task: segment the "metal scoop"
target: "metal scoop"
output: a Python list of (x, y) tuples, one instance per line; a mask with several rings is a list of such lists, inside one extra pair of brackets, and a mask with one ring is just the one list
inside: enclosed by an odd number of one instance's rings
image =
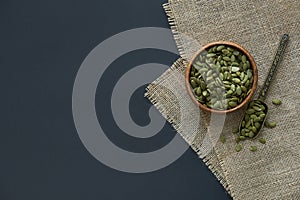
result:
[[(268, 107), (266, 103), (264, 103), (265, 98), (270, 86), (271, 81), (273, 76), (274, 76), (277, 66), (278, 66), (281, 59), (289, 38), (288, 34), (284, 34), (282, 37), (274, 59), (272, 65), (270, 69), (267, 77), (264, 83), (262, 90), (260, 91), (258, 99), (250, 101), (247, 108), (239, 127), (239, 135), (251, 138), (256, 138), (259, 134), (265, 122), (267, 115), (268, 111)], [(259, 115), (258, 117), (256, 114), (257, 112)]]

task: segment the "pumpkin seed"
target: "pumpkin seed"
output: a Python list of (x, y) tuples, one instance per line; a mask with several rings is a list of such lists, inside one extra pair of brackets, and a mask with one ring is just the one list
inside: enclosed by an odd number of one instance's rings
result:
[(239, 63), (237, 62), (232, 62), (231, 65), (234, 66), (239, 67)]
[(224, 61), (231, 61), (231, 59), (229, 57), (225, 56), (222, 58)]
[(276, 123), (275, 122), (271, 122), (267, 121), (265, 122), (265, 126), (269, 128), (273, 128), (276, 127)]
[(237, 102), (233, 101), (230, 101), (228, 104), (230, 105), (228, 106), (235, 107), (237, 106)]
[(235, 150), (238, 152), (242, 150), (243, 146), (241, 144), (237, 144)]
[(256, 129), (258, 129), (262, 126), (261, 125), (259, 122), (255, 122), (254, 127), (255, 125)]
[(280, 99), (273, 99), (272, 102), (274, 105), (281, 105), (282, 103)]
[(240, 54), (239, 51), (233, 51), (233, 55), (238, 56)]
[(199, 86), (196, 91), (196, 95), (199, 96), (200, 96), (202, 92), (201, 93), (201, 88)]
[(220, 51), (226, 47), (223, 45), (219, 45), (221, 46), (218, 46), (216, 50), (219, 51)]
[(236, 134), (237, 133), (239, 132), (239, 128), (237, 127), (236, 127), (232, 129), (232, 133)]
[(255, 134), (251, 131), (250, 131), (248, 135), (248, 137), (253, 138)]
[(266, 139), (264, 138), (260, 138), (259, 141), (260, 143), (265, 144), (266, 144)]
[(232, 67), (231, 70), (233, 72), (237, 72), (241, 69), (238, 67)]
[(203, 91), (202, 94), (205, 98), (206, 97), (208, 96), (208, 91)]
[(197, 84), (195, 80), (191, 80), (190, 82), (192, 87), (194, 88), (197, 87)]
[(250, 149), (250, 151), (254, 152), (257, 151), (257, 147), (255, 146), (251, 146)]
[(242, 62), (245, 63), (246, 63), (247, 58), (246, 57), (244, 54), (242, 57)]
[(214, 53), (210, 53), (205, 56), (209, 58), (216, 56), (216, 54)]
[(231, 58), (231, 62), (234, 62), (236, 59), (234, 55), (232, 55)]
[(242, 81), (241, 80), (237, 78), (233, 78), (232, 81), (237, 84), (238, 84)]
[(245, 136), (240, 136), (239, 139), (241, 140), (245, 140), (246, 139)]
[(242, 94), (242, 90), (240, 86), (239, 85), (236, 89), (236, 91), (237, 95), (241, 95)]

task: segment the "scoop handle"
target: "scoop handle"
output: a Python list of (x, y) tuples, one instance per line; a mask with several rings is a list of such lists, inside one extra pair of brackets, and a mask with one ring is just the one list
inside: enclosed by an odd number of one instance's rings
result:
[(280, 62), (284, 51), (287, 45), (288, 39), (289, 39), (289, 35), (288, 34), (284, 34), (281, 39), (280, 42), (280, 43), (273, 61), (272, 65), (270, 69), (267, 77), (265, 81), (262, 89), (259, 95), (258, 99), (262, 101), (264, 101), (266, 97), (266, 95), (269, 89), (272, 78), (274, 76), (276, 69)]

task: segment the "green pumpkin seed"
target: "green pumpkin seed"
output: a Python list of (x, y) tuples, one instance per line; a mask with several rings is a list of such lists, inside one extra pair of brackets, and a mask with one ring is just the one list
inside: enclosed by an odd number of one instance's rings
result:
[(213, 77), (211, 76), (206, 78), (206, 82), (209, 82), (213, 80)]
[(255, 122), (254, 125), (258, 131), (259, 127), (260, 129), (261, 124), (259, 122)]
[(196, 82), (199, 86), (201, 83), (201, 82), (200, 78), (198, 78), (197, 77)]
[(246, 113), (250, 115), (256, 112), (255, 111), (255, 110), (251, 108), (247, 110)]
[(230, 96), (231, 94), (232, 96), (233, 92), (234, 91), (231, 90), (227, 91), (226, 95)]
[(217, 102), (217, 98), (212, 98), (210, 102), (211, 104), (215, 104)]
[(256, 118), (252, 120), (255, 122), (259, 122), (263, 120), (260, 120), (263, 118), (257, 117)]
[(276, 123), (274, 122), (270, 122), (266, 121), (265, 123), (266, 127), (271, 128), (272, 128), (276, 127)]
[(231, 59), (229, 57), (225, 56), (222, 58), (224, 61), (231, 61)]
[(231, 87), (230, 87), (233, 92), (235, 91), (235, 85), (233, 84), (231, 84)]
[(225, 89), (231, 89), (231, 85), (224, 85)]
[(246, 62), (247, 68), (251, 67), (250, 66), (250, 63), (247, 59)]
[(233, 55), (238, 56), (239, 55), (239, 51), (233, 51)]
[(225, 47), (224, 45), (219, 45), (221, 46), (218, 46), (216, 50), (219, 51), (223, 50)]
[(253, 106), (253, 109), (256, 111), (262, 111), (262, 109), (261, 108), (257, 106)]
[(251, 113), (250, 118), (254, 120), (254, 119), (258, 117), (254, 114), (252, 114)]
[(236, 127), (232, 129), (232, 133), (236, 134), (237, 133), (239, 132), (239, 128), (237, 127)]
[(248, 78), (252, 78), (253, 76), (252, 70), (250, 68), (249, 70), (248, 68), (247, 73)]
[(205, 90), (207, 86), (205, 82), (202, 80), (201, 79), (200, 86), (202, 90)]
[(242, 67), (245, 72), (248, 68), (247, 64), (245, 62), (242, 66)]
[(237, 72), (241, 69), (238, 67), (232, 67), (231, 70), (233, 72)]
[(253, 131), (250, 131), (248, 135), (251, 139), (252, 137), (253, 139), (254, 135)]
[(262, 119), (264, 119), (266, 115), (263, 113), (264, 114), (260, 114), (259, 117)]
[(232, 62), (231, 65), (234, 66), (239, 67), (240, 64), (237, 62)]
[(239, 76), (235, 73), (233, 73), (230, 75), (234, 78), (237, 78)]
[(202, 69), (198, 70), (200, 74), (204, 74), (204, 73), (208, 72), (208, 69), (206, 68), (200, 68)]
[(281, 105), (282, 103), (280, 99), (273, 99), (272, 102), (274, 105)]
[(193, 88), (197, 87), (197, 84), (195, 80), (191, 80), (190, 82), (192, 87)]
[(234, 49), (230, 47), (227, 47), (228, 50), (232, 52), (234, 51)]
[(246, 93), (247, 89), (246, 87), (242, 85), (241, 88), (244, 93), (245, 91)]
[(202, 92), (201, 93), (201, 88), (199, 86), (196, 90), (196, 95), (199, 96), (200, 96)]
[(243, 146), (241, 144), (237, 144), (235, 150), (238, 152), (242, 150)]
[(242, 90), (240, 86), (239, 85), (236, 89), (236, 91), (237, 95), (241, 95), (242, 94)]
[(245, 136), (246, 134), (246, 132), (243, 128), (241, 131), (241, 135)]
[(231, 58), (231, 62), (234, 62), (236, 59), (234, 55), (232, 55)]
[(243, 55), (242, 58), (242, 62), (245, 63), (247, 59), (245, 55)]
[(209, 58), (216, 56), (216, 54), (214, 53), (210, 53), (205, 56)]
[(246, 139), (245, 136), (240, 136), (239, 139), (241, 140), (245, 140)]
[(197, 78), (195, 77), (190, 77), (190, 81), (192, 81), (192, 80), (196, 82)]
[(229, 54), (229, 51), (227, 49), (223, 49), (221, 50), (224, 55)]
[(202, 94), (205, 98), (206, 97), (208, 96), (208, 92), (207, 91), (203, 91)]
[(228, 73), (227, 81), (228, 80), (230, 80), (231, 82), (232, 77), (231, 73)]
[(257, 133), (257, 128), (254, 126), (251, 128), (253, 133)]
[(251, 120), (247, 121), (246, 120), (245, 128), (249, 128), (251, 124)]
[(235, 107), (237, 106), (237, 102), (233, 101), (230, 101), (228, 104), (230, 105), (228, 106)]
[(259, 141), (260, 143), (265, 144), (266, 144), (266, 139), (264, 138), (260, 138)]
[(231, 80), (237, 84), (238, 84), (242, 81), (241, 80), (237, 78), (234, 78)]
[(254, 152), (257, 151), (257, 147), (255, 146), (251, 146), (250, 149), (250, 151)]

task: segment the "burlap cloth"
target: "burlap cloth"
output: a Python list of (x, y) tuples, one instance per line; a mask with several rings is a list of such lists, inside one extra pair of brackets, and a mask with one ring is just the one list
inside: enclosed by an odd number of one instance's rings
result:
[[(248, 200), (261, 199), (291, 199), (300, 200), (300, 86), (300, 0), (294, 0), (250, 0), (246, 1), (226, 0), (169, 0), (169, 2), (163, 5), (167, 15), (177, 45), (182, 58), (176, 61), (171, 68), (155, 81), (147, 87), (146, 96), (158, 109), (162, 114), (203, 160), (234, 199)], [(185, 90), (184, 75), (185, 65), (200, 46), (216, 40), (228, 40), (241, 44), (251, 53), (257, 63), (259, 74), (259, 90), (263, 83), (270, 67), (280, 39), (283, 33), (289, 33), (290, 40), (281, 63), (274, 78), (267, 96), (266, 102), (269, 106), (269, 120), (277, 122), (277, 126), (273, 129), (264, 128), (261, 136), (267, 139), (267, 144), (263, 145), (256, 140), (243, 142), (244, 149), (240, 152), (235, 152), (235, 136), (231, 133), (232, 127), (237, 127), (242, 115), (242, 111), (233, 114), (227, 115), (223, 133), (226, 138), (225, 144), (218, 142), (210, 153), (203, 156), (203, 141), (207, 132), (207, 116), (201, 114), (198, 109), (185, 109), (194, 106)], [(284, 103), (280, 106), (275, 106), (270, 102), (274, 98), (280, 98)], [(249, 151), (249, 145), (255, 145), (259, 148), (257, 152)], [(184, 112), (188, 112), (184, 120), (180, 117)]]

